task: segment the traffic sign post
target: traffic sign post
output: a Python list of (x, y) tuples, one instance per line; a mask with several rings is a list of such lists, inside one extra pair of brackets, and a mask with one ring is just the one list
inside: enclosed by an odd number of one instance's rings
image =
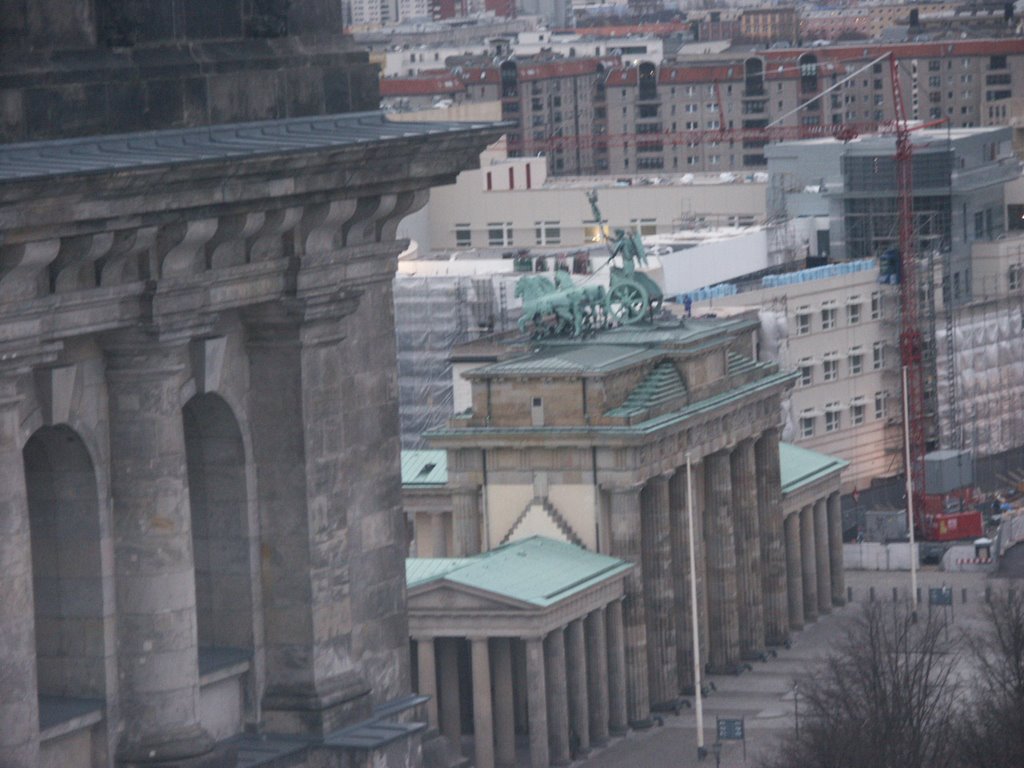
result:
[[(929, 617), (931, 614), (932, 606), (938, 606), (942, 608), (944, 620), (947, 607), (950, 612), (950, 620), (955, 621), (953, 592), (952, 587), (944, 586), (929, 588), (928, 594), (929, 602)], [(945, 632), (948, 640), (948, 623)]]
[(743, 748), (744, 760), (746, 760), (745, 723), (744, 718), (728, 718), (716, 717), (716, 723), (717, 739), (719, 742), (739, 740), (743, 742)]

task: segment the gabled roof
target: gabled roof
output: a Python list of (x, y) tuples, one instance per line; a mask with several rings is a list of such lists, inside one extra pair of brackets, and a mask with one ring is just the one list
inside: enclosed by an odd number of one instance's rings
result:
[(501, 598), (535, 607), (546, 608), (615, 576), (625, 573), (632, 565), (624, 561), (586, 550), (574, 545), (537, 536), (511, 543), (476, 556), (458, 559), (444, 558), (411, 558), (406, 560), (407, 588), (412, 590), (442, 583), (491, 593)]
[(780, 462), (781, 488), (783, 494), (787, 494), (834, 473), (838, 474), (849, 462), (826, 454), (786, 443), (779, 442)]

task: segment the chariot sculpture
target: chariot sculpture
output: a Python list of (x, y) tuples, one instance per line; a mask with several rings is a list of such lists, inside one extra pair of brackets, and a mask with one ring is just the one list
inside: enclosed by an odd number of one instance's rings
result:
[[(608, 291), (599, 285), (576, 285), (567, 271), (555, 271), (555, 282), (543, 275), (524, 276), (516, 284), (515, 295), (523, 300), (523, 313), (519, 320), (519, 328), (524, 334), (530, 325), (534, 336), (555, 335), (580, 336), (600, 328), (631, 324), (652, 318), (660, 310), (663, 300), (662, 292), (655, 282), (636, 268), (647, 264), (646, 256), (640, 234), (615, 229), (613, 241), (606, 232), (598, 205), (596, 191), (590, 191), (588, 198), (602, 237), (609, 250), (610, 279)], [(618, 256), (621, 266), (611, 264)]]

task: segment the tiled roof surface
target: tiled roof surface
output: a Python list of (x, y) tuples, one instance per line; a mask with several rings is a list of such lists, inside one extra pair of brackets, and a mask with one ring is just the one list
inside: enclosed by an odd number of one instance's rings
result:
[(829, 455), (787, 443), (779, 442), (781, 485), (783, 494), (790, 493), (802, 487), (839, 471), (848, 466), (849, 462)]
[(443, 450), (402, 450), (401, 455), (401, 478), (403, 486), (444, 486), (447, 482), (447, 452)]
[(406, 562), (407, 586), (411, 588), (440, 579), (478, 589), (539, 607), (551, 606), (577, 593), (627, 571), (632, 565), (619, 559), (592, 552), (571, 544), (536, 536), (505, 545), (474, 557), (459, 559), (410, 558)]

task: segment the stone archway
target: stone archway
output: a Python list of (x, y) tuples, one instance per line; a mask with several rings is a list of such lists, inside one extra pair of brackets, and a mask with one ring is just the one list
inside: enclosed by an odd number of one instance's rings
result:
[(195, 569), (198, 642), (200, 649), (233, 649), (251, 653), (254, 646), (254, 611), (251, 550), (252, 536), (249, 523), (245, 452), (237, 420), (227, 403), (217, 394), (199, 394), (187, 402), (183, 412)]
[(88, 450), (79, 435), (67, 426), (46, 426), (35, 432), (24, 446), (23, 453), (31, 538), (38, 686), (40, 697), (106, 699), (109, 647), (105, 637), (105, 623), (114, 609), (103, 601), (102, 531), (95, 469)]

